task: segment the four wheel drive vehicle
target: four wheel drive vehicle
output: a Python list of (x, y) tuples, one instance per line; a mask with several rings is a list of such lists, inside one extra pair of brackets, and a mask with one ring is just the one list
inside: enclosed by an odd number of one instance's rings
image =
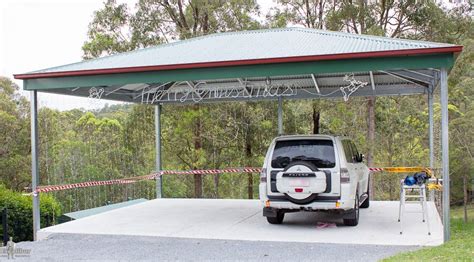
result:
[(344, 225), (357, 226), (359, 218), (359, 207), (364, 208), (369, 207), (369, 169), (363, 162), (363, 155), (359, 153), (353, 142), (346, 137), (323, 135), (296, 135), (292, 136), (281, 136), (274, 139), (267, 152), (260, 178), (259, 192), (260, 198), (264, 205), (263, 214), (271, 224), (281, 224), (285, 213), (301, 211), (319, 211), (324, 210), (342, 214)]

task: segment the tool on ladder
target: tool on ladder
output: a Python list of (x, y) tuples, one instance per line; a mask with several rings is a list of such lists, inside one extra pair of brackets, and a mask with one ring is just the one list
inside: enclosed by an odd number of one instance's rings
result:
[[(404, 233), (403, 232), (403, 218), (405, 213), (422, 213), (422, 222), (427, 224), (428, 230), (428, 235), (431, 235), (427, 206), (426, 193), (426, 186), (425, 184), (429, 177), (422, 173), (417, 173), (413, 176), (408, 176), (403, 180), (401, 180), (400, 200), (399, 211), (399, 216), (398, 221), (400, 224), (400, 234)], [(421, 211), (413, 211), (409, 212), (405, 211), (406, 203), (413, 204), (421, 204)]]

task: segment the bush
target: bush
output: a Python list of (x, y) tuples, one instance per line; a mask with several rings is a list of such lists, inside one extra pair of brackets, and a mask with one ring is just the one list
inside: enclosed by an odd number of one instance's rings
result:
[[(7, 207), (8, 211), (8, 229), (9, 236), (12, 236), (15, 242), (33, 240), (33, 231), (32, 226), (33, 222), (32, 215), (32, 197), (22, 195), (22, 193), (13, 191), (5, 188), (5, 186), (0, 184), (0, 211)], [(49, 195), (40, 195), (41, 228), (56, 224), (57, 219), (61, 214), (61, 210), (60, 205), (55, 198)], [(0, 235), (3, 235), (3, 228), (0, 228)]]

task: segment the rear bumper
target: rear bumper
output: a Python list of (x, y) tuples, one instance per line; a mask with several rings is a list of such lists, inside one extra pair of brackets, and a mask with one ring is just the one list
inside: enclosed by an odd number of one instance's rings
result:
[(348, 210), (354, 208), (354, 200), (343, 201), (339, 200), (333, 201), (335, 200), (327, 201), (315, 201), (311, 203), (303, 205), (299, 205), (291, 202), (288, 200), (267, 200), (267, 206), (265, 200), (262, 205), (277, 209), (303, 210), (304, 211), (328, 210)]
[[(263, 216), (266, 217), (277, 217), (278, 212), (280, 211), (286, 213), (293, 212), (297, 212), (301, 210), (295, 209), (282, 209), (271, 207), (264, 207), (263, 210)], [(349, 218), (353, 215), (352, 213), (353, 209), (338, 209), (335, 211), (343, 216), (343, 218)], [(313, 211), (317, 211), (315, 210), (310, 210)], [(304, 210), (302, 211), (306, 211), (308, 210)]]
[(269, 197), (266, 193), (266, 183), (261, 183), (259, 187), (260, 193), (260, 199), (264, 207), (267, 207), (275, 209), (298, 210), (308, 211), (325, 210), (349, 210), (353, 209), (355, 202), (354, 197), (343, 197), (346, 196), (352, 195), (348, 192), (346, 192), (349, 188), (341, 190), (343, 191), (340, 197), (322, 197), (308, 204), (302, 204), (304, 205), (297, 204), (290, 202), (284, 195)]

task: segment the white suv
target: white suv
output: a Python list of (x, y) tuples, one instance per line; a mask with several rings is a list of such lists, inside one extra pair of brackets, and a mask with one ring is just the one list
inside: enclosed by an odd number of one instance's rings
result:
[(259, 192), (260, 198), (264, 205), (263, 214), (271, 224), (281, 224), (284, 218), (284, 214), (290, 212), (327, 210), (342, 214), (344, 225), (357, 226), (359, 218), (359, 207), (364, 208), (369, 207), (369, 170), (363, 162), (363, 155), (359, 153), (355, 145), (350, 139), (338, 136), (322, 135), (296, 135), (292, 136), (281, 136), (274, 139), (267, 152), (260, 178)]

